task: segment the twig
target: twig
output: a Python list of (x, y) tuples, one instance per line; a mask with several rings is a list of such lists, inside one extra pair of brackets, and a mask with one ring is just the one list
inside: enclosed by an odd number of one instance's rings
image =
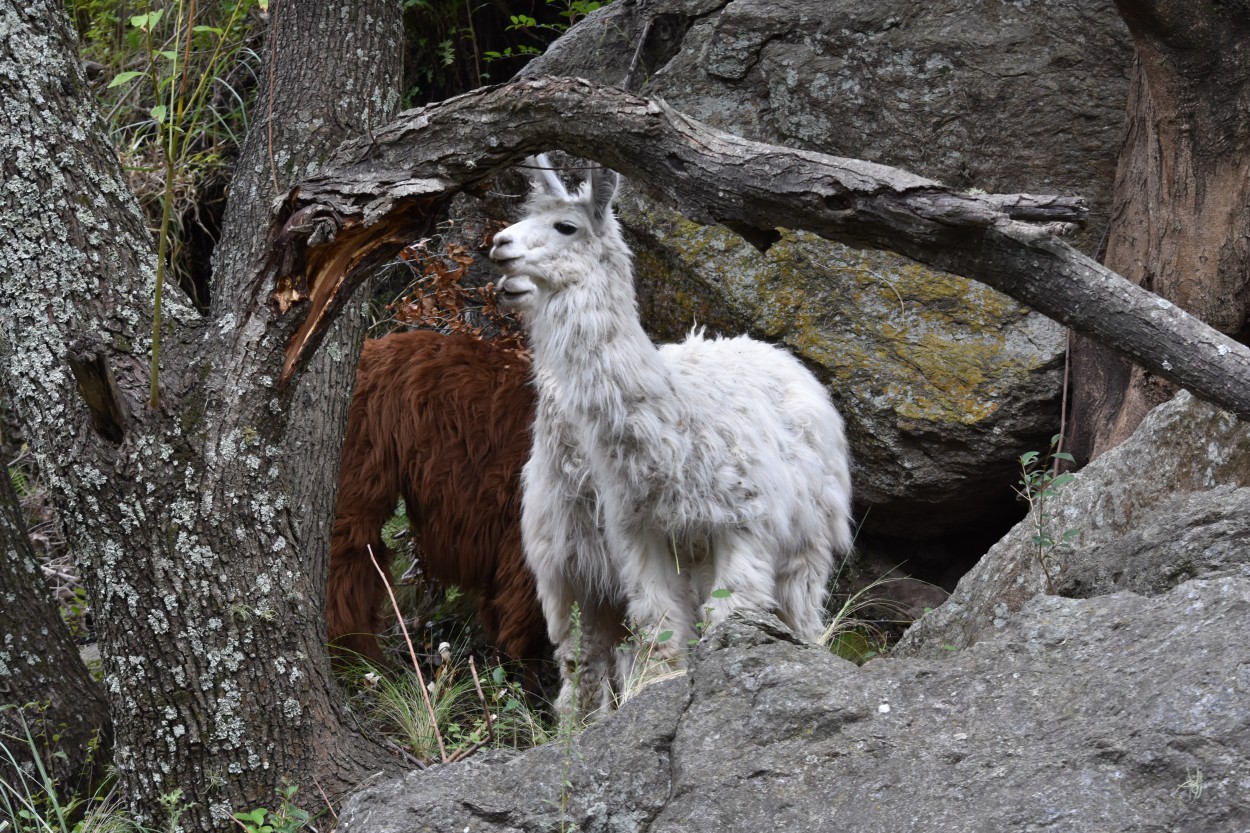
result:
[(627, 72), (621, 84), (621, 88), (627, 91), (633, 92), (634, 76), (639, 65), (655, 18), (649, 17), (641, 33), (638, 44), (633, 55)]
[(493, 721), (489, 706), (484, 695), (476, 669), (474, 658), (471, 654), (468, 659), (469, 667), (471, 673), (478, 697), (483, 707), (487, 732), (487, 742), (494, 743), (493, 725)]
[(316, 777), (314, 777), (313, 782), (326, 805), (328, 810), (333, 818), (337, 822), (339, 818), (330, 800)]
[(408, 751), (391, 740), (383, 738), (382, 740), (385, 747), (394, 752), (411, 764), (420, 769), (428, 769), (427, 765)]
[(483, 739), (468, 747), (462, 747), (454, 751), (452, 755), (446, 763), (455, 763), (463, 760), (478, 751), (489, 743), (489, 739)]
[(74, 575), (65, 573), (45, 563), (40, 566), (47, 578), (53, 577), (62, 579), (67, 582), (71, 586), (78, 586), (80, 582), (78, 577)]
[(900, 314), (906, 314), (906, 309), (904, 299), (892, 282), (883, 275), (873, 270), (865, 270), (868, 275), (875, 278), (890, 289), (895, 295), (900, 305)]
[(442, 762), (446, 763), (448, 759), (428, 690), (416, 655), (415, 650), (392, 588), (385, 573), (380, 566), (373, 552), (371, 545), (366, 545), (371, 561), (381, 578), (386, 589), (408, 648), (414, 669), (417, 675), (420, 688), (431, 720)]

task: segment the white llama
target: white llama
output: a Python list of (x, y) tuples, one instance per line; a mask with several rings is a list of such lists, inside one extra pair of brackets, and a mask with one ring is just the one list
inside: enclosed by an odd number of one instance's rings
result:
[[(823, 607), (836, 558), (851, 551), (849, 459), (842, 420), (821, 383), (786, 351), (748, 338), (707, 339), (695, 332), (683, 343), (654, 347), (639, 323), (630, 256), (611, 208), (619, 176), (597, 166), (576, 194), (568, 193), (544, 156), (529, 160), (533, 187), (526, 218), (496, 234), (490, 255), (502, 272), (500, 299), (525, 313), (538, 396), (533, 452), (523, 471), (522, 538), (563, 674), (561, 708), (573, 705), (572, 680), (580, 673), (579, 706), (605, 706), (624, 614), (646, 639), (671, 633), (648, 650), (647, 658), (680, 668), (700, 620), (715, 624), (739, 608), (774, 611), (802, 638), (815, 641), (822, 629)], [(571, 621), (574, 602), (580, 610), (580, 629)]]

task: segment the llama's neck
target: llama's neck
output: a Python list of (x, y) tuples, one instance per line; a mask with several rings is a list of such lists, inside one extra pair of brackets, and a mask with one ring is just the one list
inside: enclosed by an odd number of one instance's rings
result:
[(628, 256), (607, 264), (609, 268), (579, 284), (557, 293), (530, 314), (529, 331), (541, 396), (550, 397), (557, 408), (590, 435), (599, 448), (627, 448), (631, 454), (659, 453), (661, 449), (638, 445), (637, 431), (641, 425), (649, 429), (676, 420), (673, 413), (674, 395), (671, 372), (640, 324)]

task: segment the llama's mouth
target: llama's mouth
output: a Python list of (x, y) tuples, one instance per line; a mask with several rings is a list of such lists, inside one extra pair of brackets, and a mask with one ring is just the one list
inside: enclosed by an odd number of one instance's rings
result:
[(523, 277), (509, 276), (505, 274), (501, 278), (496, 287), (497, 298), (506, 305), (518, 305), (533, 294), (536, 287), (528, 278)]

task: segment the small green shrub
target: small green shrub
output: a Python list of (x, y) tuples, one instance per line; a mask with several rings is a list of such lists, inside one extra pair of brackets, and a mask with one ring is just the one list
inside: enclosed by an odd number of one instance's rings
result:
[(1051, 438), (1049, 452), (1044, 455), (1036, 451), (1029, 451), (1019, 457), (1021, 476), (1015, 491), (1030, 507), (1029, 519), (1033, 529), (1031, 540), (1038, 563), (1044, 574), (1047, 593), (1055, 593), (1054, 575), (1062, 571), (1064, 558), (1073, 551), (1072, 541), (1080, 534), (1078, 529), (1069, 529), (1061, 533), (1054, 532), (1055, 515), (1051, 503), (1061, 489), (1074, 479), (1074, 474), (1059, 471), (1059, 462), (1073, 463), (1072, 455), (1058, 450), (1061, 434)]
[(404, 9), (407, 44), (404, 108), (446, 98), (486, 84), (507, 80), (584, 16), (608, 3), (597, 0), (532, 0), (528, 3), (492, 4), (475, 0), (404, 0)]
[(276, 810), (271, 811), (266, 808), (259, 808), (246, 812), (237, 812), (233, 816), (247, 833), (296, 833), (309, 827), (313, 819), (309, 813), (295, 804), (295, 797), (299, 788), (285, 779), (275, 792), (280, 800)]

